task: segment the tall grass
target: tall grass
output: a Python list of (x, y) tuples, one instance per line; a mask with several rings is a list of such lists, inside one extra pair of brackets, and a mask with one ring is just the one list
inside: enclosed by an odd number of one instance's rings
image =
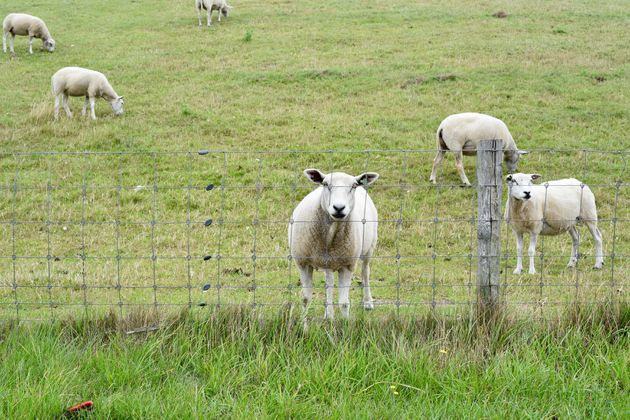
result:
[[(630, 314), (628, 307), (598, 309), (574, 308), (562, 317), (546, 323), (519, 322), (506, 314), (491, 327), (464, 313), (454, 319), (430, 317), (375, 319), (365, 317), (331, 323), (313, 324), (306, 334), (302, 329), (300, 317), (287, 307), (271, 317), (246, 308), (182, 314), (162, 320), (142, 312), (121, 320), (115, 315), (98, 318), (60, 321), (48, 325), (5, 326), (0, 335), (0, 353), (4, 361), (0, 368), (0, 414), (3, 418), (56, 416), (71, 404), (90, 399), (95, 403), (94, 417), (104, 418), (217, 417), (317, 417), (506, 417), (562, 418), (571, 417), (623, 418), (630, 408), (627, 397), (630, 380), (628, 361)], [(158, 323), (162, 326), (157, 332), (125, 334), (130, 328)]]

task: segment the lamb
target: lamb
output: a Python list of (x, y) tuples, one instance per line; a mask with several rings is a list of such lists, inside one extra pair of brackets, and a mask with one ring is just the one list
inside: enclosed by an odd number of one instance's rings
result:
[(118, 96), (106, 78), (102, 73), (96, 71), (78, 67), (66, 67), (57, 71), (51, 78), (52, 92), (55, 97), (54, 114), (55, 120), (58, 119), (60, 98), (63, 102), (63, 106), (68, 117), (72, 119), (72, 113), (68, 105), (68, 96), (85, 96), (85, 102), (81, 113), (82, 117), (86, 112), (88, 101), (91, 107), (91, 116), (92, 120), (96, 120), (95, 109), (95, 102), (96, 98), (102, 98), (110, 103), (114, 113), (117, 116), (123, 114), (123, 96)]
[(37, 17), (26, 14), (18, 13), (11, 13), (4, 18), (3, 25), (3, 52), (7, 53), (6, 44), (7, 34), (10, 34), (10, 52), (14, 54), (14, 41), (15, 35), (28, 36), (29, 40), (29, 53), (33, 54), (32, 47), (33, 38), (41, 38), (45, 49), (52, 53), (55, 49), (55, 42), (50, 33), (44, 21)]
[(515, 233), (517, 241), (517, 265), (513, 274), (520, 274), (522, 270), (523, 233), (530, 233), (530, 242), (528, 253), (530, 259), (529, 268), (529, 274), (535, 274), (535, 249), (538, 235), (556, 235), (568, 231), (572, 239), (573, 244), (572, 253), (567, 267), (573, 267), (577, 264), (580, 235), (575, 225), (580, 221), (586, 224), (595, 242), (595, 269), (601, 269), (603, 264), (602, 241), (602, 235), (597, 226), (597, 213), (594, 195), (588, 186), (574, 178), (550, 181), (542, 185), (532, 185), (532, 181), (542, 177), (538, 174), (526, 174), (518, 173), (506, 176), (509, 190), (508, 200), (506, 204), (505, 217)]
[(199, 26), (202, 26), (201, 19), (201, 10), (202, 8), (207, 11), (207, 26), (211, 26), (212, 20), (212, 11), (217, 10), (218, 12), (218, 21), (221, 22), (221, 15), (227, 17), (229, 12), (233, 7), (227, 4), (226, 0), (195, 0)]
[(367, 192), (367, 187), (375, 182), (380, 175), (373, 172), (367, 172), (357, 176), (353, 176), (340, 172), (325, 174), (316, 169), (308, 169), (303, 172), (312, 182), (321, 186), (308, 194), (298, 205), (293, 212), (288, 229), (290, 254), (299, 269), (302, 288), (303, 305), (305, 317), (313, 292), (313, 282), (312, 277), (314, 269), (323, 269), (325, 273), (326, 293), (325, 318), (330, 319), (334, 318), (333, 295), (334, 280), (333, 272), (338, 271), (339, 306), (343, 317), (349, 318), (349, 291), (354, 270), (358, 258), (362, 260), (363, 305), (366, 310), (373, 310), (373, 301), (370, 289), (370, 260), (376, 247), (378, 220), (377, 210)]
[(504, 122), (491, 116), (477, 113), (462, 113), (450, 115), (439, 124), (436, 136), (438, 152), (434, 160), (430, 180), (435, 185), (437, 181), (437, 173), (446, 152), (451, 151), (455, 153), (456, 167), (462, 181), (467, 187), (471, 185), (465, 173), (462, 160), (463, 155), (475, 155), (478, 144), (483, 140), (501, 139), (503, 141), (504, 159), (510, 172), (515, 172), (517, 162), (521, 154), (525, 154), (528, 152), (518, 150), (513, 138)]

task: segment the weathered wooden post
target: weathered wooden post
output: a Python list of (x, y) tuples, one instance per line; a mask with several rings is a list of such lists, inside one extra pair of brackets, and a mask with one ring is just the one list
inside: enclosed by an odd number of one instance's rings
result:
[(477, 184), (478, 206), (478, 261), (477, 268), (478, 306), (482, 314), (491, 314), (497, 308), (499, 301), (500, 267), (500, 237), (502, 214), (501, 209), (502, 187), (502, 172), (503, 150), (502, 140), (485, 140), (480, 142), (477, 152)]

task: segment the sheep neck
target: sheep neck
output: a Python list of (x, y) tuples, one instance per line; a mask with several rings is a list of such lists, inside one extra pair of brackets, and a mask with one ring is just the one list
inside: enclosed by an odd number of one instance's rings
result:
[(316, 225), (320, 227), (318, 234), (323, 240), (326, 249), (330, 251), (340, 243), (345, 242), (345, 240), (339, 240), (346, 237), (350, 227), (350, 223), (347, 221), (336, 221), (332, 220), (328, 213), (319, 206), (317, 214), (317, 219), (318, 223)]

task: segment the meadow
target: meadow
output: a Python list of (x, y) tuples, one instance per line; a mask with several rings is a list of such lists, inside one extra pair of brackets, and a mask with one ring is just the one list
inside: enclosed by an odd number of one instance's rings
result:
[[(67, 361), (81, 359), (83, 353), (104, 351), (103, 367), (120, 346), (132, 360), (174, 356), (168, 362), (146, 367), (146, 375), (162, 375), (187, 355), (187, 347), (170, 347), (168, 333), (131, 345), (122, 333), (110, 341), (89, 335), (79, 341), (60, 339), (66, 329), (49, 321), (86, 316), (123, 324), (140, 313), (168, 319), (190, 308), (176, 340), (184, 340), (189, 328), (214, 328), (215, 311), (242, 304), (266, 313), (266, 322), (281, 322), (276, 313), (301, 298), (297, 272), (287, 257), (286, 228), (293, 207), (312, 187), (301, 172), (309, 166), (357, 174), (369, 169), (382, 175), (370, 192), (379, 210), (379, 243), (371, 270), (376, 307), (367, 322), (393, 322), (391, 317), (459, 320), (475, 306), (476, 190), (460, 187), (452, 156), (445, 157), (437, 188), (428, 183), (435, 146), (435, 129), (446, 115), (467, 111), (484, 112), (505, 120), (519, 147), (531, 152), (519, 162), (519, 171), (541, 173), (546, 180), (574, 176), (591, 186), (596, 196), (606, 256), (604, 270), (593, 271), (592, 239), (583, 227), (578, 268), (566, 269), (571, 243), (568, 234), (539, 242), (538, 275), (514, 275), (514, 237), (509, 227), (502, 228), (502, 295), (512, 321), (537, 323), (565, 317), (572, 305), (614, 305), (627, 303), (630, 264), (629, 117), (630, 12), (625, 1), (419, 1), (249, 1), (239, 1), (226, 21), (198, 28), (193, 0), (92, 2), (52, 0), (33, 2), (5, 0), (0, 14), (21, 11), (43, 17), (57, 43), (57, 52), (45, 53), (35, 39), (33, 56), (28, 54), (26, 38), (16, 37), (16, 55), (0, 54), (0, 298), (0, 318), (9, 326), (0, 338), (0, 351), (21, 358), (12, 349), (32, 347), (23, 360), (27, 377), (54, 353), (59, 367), (48, 376), (59, 378)], [(616, 338), (597, 330), (559, 329), (575, 346), (568, 349), (544, 328), (515, 326), (523, 336), (504, 348), (507, 365), (542, 373), (570, 352), (573, 363), (550, 388), (558, 390), (571, 378), (585, 352), (577, 343), (592, 341), (602, 352), (571, 394), (556, 393), (546, 409), (530, 412), (532, 416), (619, 416), (629, 408), (618, 397), (627, 384), (627, 309), (621, 309)], [(358, 348), (366, 358), (355, 361), (358, 370), (378, 366), (379, 373), (398, 363), (412, 371), (421, 357), (444, 382), (443, 399), (428, 415), (456, 413), (453, 402), (488, 397), (488, 365), (466, 354), (464, 337), (454, 363), (442, 363), (443, 353), (433, 351), (444, 336), (426, 336), (421, 328), (408, 353), (370, 347), (379, 337), (353, 325), (346, 328), (358, 337), (340, 360), (326, 345), (327, 332), (317, 331), (311, 342), (295, 335), (271, 348), (283, 355), (294, 344), (297, 359), (328, 350), (324, 363), (339, 364)], [(125, 95), (125, 115), (115, 118), (106, 102), (97, 102), (97, 122), (78, 117), (83, 98), (70, 100), (76, 118), (54, 121), (50, 77), (58, 69), (72, 64), (104, 72), (119, 95)], [(408, 411), (396, 411), (397, 401), (387, 384), (408, 383), (391, 375), (361, 394), (375, 399), (362, 410), (359, 402), (326, 412), (333, 388), (343, 394), (357, 372), (311, 390), (307, 402), (319, 401), (311, 411), (282, 412), (270, 408), (256, 415), (414, 415), (413, 407), (427, 407), (427, 398), (416, 399)], [(195, 384), (197, 408), (212, 400), (224, 405), (207, 412), (184, 412), (192, 407), (179, 400), (175, 412), (198, 416), (226, 413), (244, 416), (255, 400), (238, 400), (239, 385), (227, 384), (228, 400), (219, 400), (196, 368), (174, 378), (173, 396)], [(511, 411), (494, 411), (502, 402), (493, 398), (470, 412), (475, 417), (525, 414), (549, 376), (523, 375), (525, 398)], [(225, 370), (259, 362), (253, 343), (228, 345), (215, 354), (200, 337), (199, 357), (224, 357)], [(27, 407), (7, 403), (16, 395), (33, 393), (40, 383), (22, 389), (23, 377), (14, 375), (2, 394), (2, 409), (12, 415)], [(54, 393), (86, 394), (88, 389), (62, 381), (53, 383), (41, 416), (61, 404)], [(123, 417), (116, 394), (104, 384), (122, 369), (95, 379), (109, 400), (105, 416)], [(592, 405), (585, 395), (592, 384), (606, 384), (599, 395), (612, 395), (610, 404)], [(323, 276), (319, 273), (312, 314), (323, 316)], [(355, 275), (351, 297), (353, 317), (361, 318), (359, 277)], [(12, 327), (15, 319), (45, 321), (44, 326)], [(137, 415), (154, 416), (166, 407), (156, 400), (148, 412), (131, 411)], [(615, 373), (618, 386), (604, 379), (613, 363), (623, 367)], [(474, 182), (475, 158), (464, 158), (468, 177)], [(282, 393), (271, 405), (277, 409), (296, 396)], [(457, 386), (457, 363), (472, 367)], [(288, 357), (283, 375), (302, 362)], [(528, 333), (546, 343), (528, 348)], [(463, 390), (473, 382), (481, 388), (475, 395)], [(262, 380), (246, 389), (263, 393)], [(505, 381), (507, 366), (494, 366), (491, 362)], [(492, 16), (501, 9), (509, 14), (505, 19)], [(77, 380), (91, 371), (76, 368)], [(241, 365), (229, 355), (243, 352)], [(240, 401), (242, 411), (224, 408)]]

